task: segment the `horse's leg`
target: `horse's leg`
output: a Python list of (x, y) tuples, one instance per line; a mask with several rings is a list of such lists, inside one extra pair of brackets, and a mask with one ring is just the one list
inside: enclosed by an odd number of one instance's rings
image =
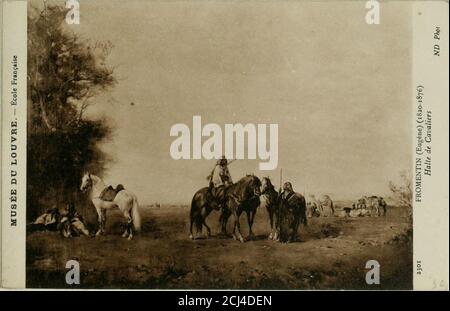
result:
[(252, 228), (256, 212), (256, 209), (247, 213), (249, 229), (249, 240), (253, 240), (254, 238), (254, 234), (252, 230)]
[(203, 225), (206, 227), (207, 231), (207, 238), (211, 237), (211, 231), (210, 227), (206, 224), (205, 218), (203, 218)]
[(232, 236), (234, 240), (237, 240), (236, 233), (235, 235), (236, 231), (237, 214), (236, 217), (234, 212), (232, 212), (234, 222), (233, 225), (233, 229)]
[(227, 236), (227, 226), (228, 220), (230, 216), (230, 212), (229, 211), (226, 207), (222, 209), (221, 222), (221, 234), (225, 236)]
[(236, 212), (231, 213), (233, 214), (233, 218), (234, 222), (232, 235), (234, 240), (238, 240), (238, 236), (236, 234), (236, 230), (238, 222), (238, 217)]
[(211, 235), (211, 231), (210, 227), (206, 224), (206, 219), (209, 215), (211, 213), (212, 209), (209, 205), (205, 206), (201, 213), (202, 223), (206, 228), (207, 230), (207, 237), (209, 238)]
[(127, 238), (129, 234), (132, 234), (132, 228), (129, 226), (132, 225), (132, 219), (130, 214), (129, 211), (124, 211), (124, 213), (123, 213), (126, 220), (127, 221), (125, 230), (123, 234), (122, 235), (123, 238)]
[[(199, 217), (201, 217), (201, 213), (200, 212), (196, 212), (191, 216), (190, 223), (190, 233), (189, 237), (191, 240), (195, 240), (199, 233), (199, 231), (196, 224), (198, 220), (196, 219)], [(194, 234), (193, 228), (195, 224), (195, 232)]]
[(189, 238), (192, 240), (196, 239), (195, 238), (193, 232), (193, 226), (194, 222), (191, 216), (190, 223), (190, 233)]
[(102, 230), (103, 216), (103, 210), (98, 205), (94, 203), (98, 216), (98, 229), (96, 233), (96, 236), (98, 236), (102, 234)]
[(133, 234), (133, 224), (131, 216), (130, 219), (128, 221), (127, 228), (129, 233), (128, 238), (128, 240), (131, 240), (132, 239), (134, 235)]
[(251, 240), (252, 236), (251, 227), (251, 211), (246, 211), (247, 220), (249, 233), (247, 239), (250, 240)]
[(268, 209), (267, 209), (269, 214), (270, 226), (270, 232), (268, 238), (270, 241), (273, 237), (273, 220), (274, 214), (272, 210)]
[(106, 222), (106, 209), (102, 209), (101, 212), (102, 210), (102, 217), (101, 230), (101, 234), (105, 234)]
[(212, 209), (210, 206), (205, 206), (202, 213), (202, 224), (206, 227), (207, 231), (207, 237), (208, 239), (211, 235), (211, 231), (210, 227), (206, 224), (206, 219), (209, 215), (211, 213)]
[(237, 230), (237, 236), (235, 232), (234, 236), (236, 240), (237, 238), (242, 244), (244, 241), (244, 240), (240, 230), (240, 224), (239, 220), (240, 212), (239, 214), (236, 210), (233, 212), (235, 223), (235, 227), (234, 225), (236, 232)]
[(281, 226), (280, 222), (281, 216), (281, 212), (279, 208), (277, 208), (274, 212), (276, 218), (275, 221), (275, 228), (273, 236), (273, 240), (275, 241), (279, 241), (280, 231), (280, 226)]
[[(198, 214), (199, 213), (201, 213), (201, 207), (199, 210), (196, 204), (196, 203), (193, 202), (191, 207), (190, 220), (190, 233), (189, 237), (191, 240), (195, 240), (196, 237), (193, 231), (193, 228), (197, 220)], [(197, 234), (197, 229), (196, 232)], [(200, 215), (201, 217), (201, 214)]]
[(225, 226), (226, 220), (225, 221), (226, 216), (226, 212), (224, 208), (222, 208), (221, 213), (219, 220), (220, 220), (220, 225), (221, 229), (220, 234), (225, 236), (226, 234), (226, 224)]
[(252, 230), (254, 221), (256, 215), (257, 209), (256, 209), (252, 211), (251, 214), (250, 230), (250, 238), (253, 239), (254, 239), (254, 234)]

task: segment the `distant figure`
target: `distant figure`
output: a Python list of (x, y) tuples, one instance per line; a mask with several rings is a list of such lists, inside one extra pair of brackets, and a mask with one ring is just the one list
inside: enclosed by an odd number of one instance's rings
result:
[(341, 217), (350, 217), (350, 214), (353, 209), (352, 207), (343, 207), (342, 210), (338, 216)]
[(61, 234), (68, 239), (69, 237), (82, 235), (89, 236), (89, 232), (84, 223), (82, 216), (77, 212), (73, 203), (67, 205), (65, 213), (61, 219), (60, 230)]
[(364, 198), (361, 198), (356, 201), (356, 202), (352, 204), (352, 208), (355, 209), (364, 209), (366, 208), (366, 204)]
[(222, 155), (222, 158), (218, 160), (210, 176), (209, 181), (209, 187), (213, 196), (218, 202), (217, 209), (223, 208), (225, 201), (225, 192), (228, 187), (233, 184), (232, 180), (231, 175), (228, 168), (228, 161), (226, 157)]
[(365, 208), (361, 208), (359, 209), (352, 209), (349, 214), (350, 217), (362, 217), (371, 216), (370, 213), (370, 211)]
[[(369, 196), (371, 197), (364, 196), (363, 199), (366, 207), (370, 212), (371, 216), (379, 217), (380, 216), (386, 216), (386, 213), (387, 205), (385, 201), (382, 197), (376, 196)], [(381, 214), (381, 209), (383, 210), (383, 214)]]
[(307, 202), (306, 210), (306, 214), (308, 218), (315, 217), (319, 217), (321, 214), (320, 207), (321, 207), (319, 202), (317, 200), (313, 194), (311, 194), (308, 199)]
[(57, 231), (61, 216), (57, 207), (54, 207), (50, 209), (47, 209), (45, 213), (36, 218), (36, 220), (28, 225), (28, 230), (31, 231), (40, 231), (44, 230), (53, 231)]
[(334, 216), (334, 204), (332, 200), (329, 195), (324, 195), (321, 201), (320, 200), (321, 212), (321, 216), (327, 217), (328, 216)]
[(355, 202), (352, 205), (352, 209), (350, 212), (350, 217), (365, 217), (378, 215), (379, 209), (378, 200), (374, 200), (366, 196), (363, 196), (363, 197), (359, 199)]

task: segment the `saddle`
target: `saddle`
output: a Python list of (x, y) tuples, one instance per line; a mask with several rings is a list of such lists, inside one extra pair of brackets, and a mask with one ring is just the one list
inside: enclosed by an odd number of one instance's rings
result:
[(115, 198), (117, 194), (121, 191), (125, 189), (123, 185), (122, 184), (118, 184), (116, 188), (113, 188), (111, 185), (105, 188), (100, 194), (99, 198), (104, 201), (114, 201)]

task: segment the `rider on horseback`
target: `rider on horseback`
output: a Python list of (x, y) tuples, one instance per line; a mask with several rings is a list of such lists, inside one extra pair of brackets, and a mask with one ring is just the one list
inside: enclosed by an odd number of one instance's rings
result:
[(230, 173), (228, 169), (228, 161), (226, 157), (222, 155), (222, 158), (217, 161), (215, 166), (209, 177), (209, 186), (211, 193), (218, 203), (218, 209), (222, 208), (225, 203), (225, 192), (228, 187), (233, 184), (232, 179)]

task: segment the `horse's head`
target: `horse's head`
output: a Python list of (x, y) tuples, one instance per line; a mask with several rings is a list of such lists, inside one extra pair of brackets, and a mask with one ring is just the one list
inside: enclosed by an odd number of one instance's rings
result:
[(93, 185), (93, 182), (90, 173), (86, 172), (83, 176), (81, 182), (80, 190), (84, 192), (90, 189)]
[(252, 193), (252, 194), (256, 196), (260, 196), (261, 194), (261, 182), (257, 176), (253, 175), (247, 175), (248, 179), (248, 185), (249, 189)]
[(274, 187), (269, 177), (263, 177), (262, 180), (261, 192), (263, 193), (267, 191), (268, 190), (272, 189)]

